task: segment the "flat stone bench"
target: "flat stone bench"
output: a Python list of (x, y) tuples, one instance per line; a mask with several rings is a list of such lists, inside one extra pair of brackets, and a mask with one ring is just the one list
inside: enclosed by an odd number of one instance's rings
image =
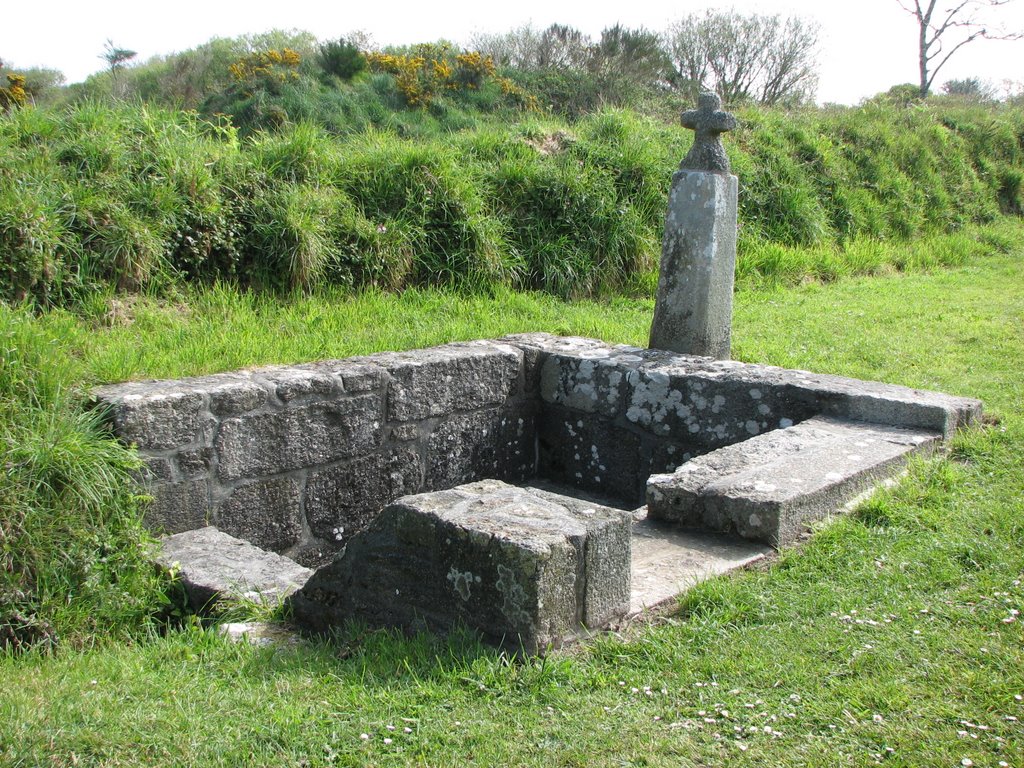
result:
[(313, 631), (325, 631), (350, 619), (363, 619), (374, 625), (446, 631), (461, 623), (481, 631), (487, 640), (533, 653), (541, 652), (594, 629), (603, 628), (629, 611), (631, 513), (546, 491), (509, 485), (501, 481), (485, 480), (442, 491), (403, 497), (386, 507), (369, 528), (351, 539), (344, 553), (318, 571), (291, 600), (296, 620)]
[(195, 610), (203, 610), (219, 599), (244, 600), (272, 603), (282, 600), (303, 585), (314, 572), (288, 558), (259, 548), (247, 542), (231, 536), (212, 526), (172, 535), (163, 539), (157, 561), (160, 565), (179, 574), (190, 603)]
[(776, 547), (794, 542), (808, 523), (839, 510), (848, 501), (901, 470), (910, 454), (938, 445), (943, 434), (931, 430), (900, 428), (823, 416), (818, 416), (789, 427), (769, 432), (689, 460), (672, 473), (650, 476), (647, 486), (647, 503), (650, 519), (677, 523), (684, 527), (723, 532), (735, 532), (747, 539), (761, 541)]

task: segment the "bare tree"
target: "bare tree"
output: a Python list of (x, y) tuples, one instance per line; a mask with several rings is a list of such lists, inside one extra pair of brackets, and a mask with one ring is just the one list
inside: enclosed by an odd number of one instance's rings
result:
[(470, 46), (493, 59), (496, 64), (526, 71), (550, 68), (581, 70), (587, 66), (590, 56), (591, 40), (579, 30), (565, 25), (554, 24), (543, 30), (538, 30), (529, 24), (504, 34), (477, 34), (470, 39)]
[(928, 96), (937, 73), (960, 48), (978, 39), (1003, 40), (1021, 39), (1021, 32), (1008, 32), (1000, 28), (993, 29), (984, 19), (986, 10), (1007, 4), (1013, 0), (953, 0), (948, 8), (936, 10), (937, 0), (897, 0), (900, 6), (915, 19), (918, 25), (918, 36), (920, 91), (922, 97)]
[(665, 35), (665, 46), (671, 58), (674, 71), (674, 85), (695, 100), (701, 90), (714, 89), (728, 105), (750, 100), (769, 105), (789, 101), (799, 101), (812, 96), (816, 85), (816, 58), (819, 28), (816, 24), (797, 17), (762, 16), (710, 10), (702, 14), (692, 14), (672, 24)]

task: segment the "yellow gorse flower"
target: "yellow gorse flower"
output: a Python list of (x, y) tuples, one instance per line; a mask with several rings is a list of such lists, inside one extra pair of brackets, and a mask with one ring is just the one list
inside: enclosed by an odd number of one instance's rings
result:
[(393, 54), (376, 51), (364, 53), (370, 70), (394, 76), (396, 86), (407, 104), (413, 107), (428, 106), (436, 94), (441, 91), (476, 90), (489, 78), (498, 83), (504, 96), (509, 97), (525, 109), (537, 110), (537, 100), (507, 78), (498, 77), (493, 59), (477, 51), (463, 52), (452, 55), (451, 46), (434, 44), (420, 44), (411, 49), (415, 55)]

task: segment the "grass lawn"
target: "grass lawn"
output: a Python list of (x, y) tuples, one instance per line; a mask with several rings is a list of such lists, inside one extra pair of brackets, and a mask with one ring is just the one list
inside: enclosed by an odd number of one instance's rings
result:
[[(914, 464), (905, 481), (823, 528), (803, 547), (782, 552), (772, 566), (710, 581), (685, 596), (679, 613), (541, 660), (512, 661), (461, 633), (442, 640), (354, 628), (334, 643), (272, 649), (233, 645), (196, 626), (131, 645), (100, 640), (91, 648), (0, 658), (0, 765), (527, 765), (550, 766), (867, 765), (1024, 766), (1024, 621), (1017, 615), (1024, 598), (1024, 245), (1018, 247), (945, 271), (857, 279), (736, 295), (733, 356), (745, 360), (883, 380), (981, 398), (996, 422), (957, 437), (948, 457)], [(54, 352), (85, 382), (172, 375), (409, 347), (528, 330), (600, 336), (605, 339), (644, 345), (653, 307), (649, 300), (566, 303), (530, 293), (464, 298), (436, 292), (297, 299), (283, 304), (214, 290), (169, 304), (140, 300), (82, 318), (53, 312), (36, 321), (54, 340)]]

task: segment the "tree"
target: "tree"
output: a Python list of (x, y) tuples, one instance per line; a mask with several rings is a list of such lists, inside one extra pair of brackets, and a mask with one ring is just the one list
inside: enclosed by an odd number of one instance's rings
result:
[(708, 10), (703, 14), (692, 14), (672, 24), (665, 35), (665, 46), (671, 59), (673, 71), (672, 84), (694, 101), (701, 90), (714, 89), (727, 105), (752, 100), (768, 105), (803, 100), (812, 96), (817, 84), (816, 62), (819, 28), (817, 24), (795, 17), (751, 15), (745, 16), (733, 11), (728, 12)]
[(318, 52), (317, 60), (321, 68), (327, 75), (348, 81), (367, 68), (367, 61), (360, 47), (352, 41), (343, 37), (335, 41), (330, 41), (320, 44)]
[(591, 40), (579, 30), (565, 25), (554, 24), (541, 31), (528, 24), (504, 34), (478, 34), (471, 37), (471, 48), (491, 57), (496, 65), (527, 71), (534, 71), (553, 68), (576, 71), (586, 69), (590, 56)]
[(107, 62), (110, 75), (111, 91), (114, 96), (118, 96), (118, 74), (125, 64), (137, 55), (136, 51), (115, 46), (112, 40), (108, 39), (105, 45), (104, 52), (98, 57)]
[(919, 87), (921, 97), (927, 97), (938, 72), (959, 49), (978, 39), (1001, 40), (1014, 40), (1022, 37), (1020, 32), (1008, 32), (1000, 28), (992, 29), (984, 19), (986, 10), (1007, 4), (1013, 0), (952, 0), (952, 5), (937, 12), (937, 0), (897, 0), (900, 6), (917, 20), (918, 30)]

